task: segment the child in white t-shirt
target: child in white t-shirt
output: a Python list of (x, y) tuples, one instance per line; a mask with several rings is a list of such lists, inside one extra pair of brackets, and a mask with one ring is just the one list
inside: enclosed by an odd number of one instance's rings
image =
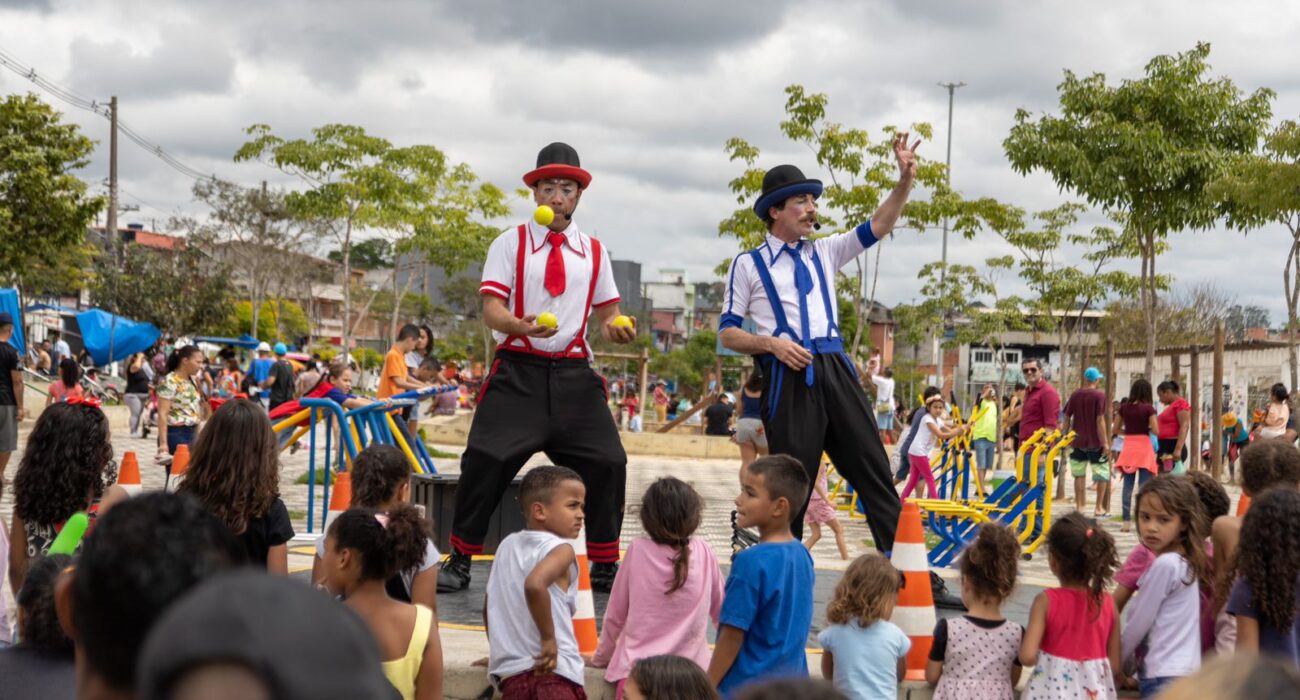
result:
[(580, 476), (569, 468), (543, 465), (527, 472), (520, 486), (519, 502), (523, 508), (527, 529), (504, 538), (498, 547), (486, 587), (485, 618), (490, 648), (489, 676), (505, 699), (541, 697), (554, 698), (579, 698), (583, 696), (584, 667), (571, 622), (577, 603), (578, 568), (575, 551), (568, 541), (581, 535), (586, 490)]
[(945, 403), (941, 395), (930, 396), (925, 403), (926, 412), (919, 418), (920, 423), (915, 436), (908, 449), (907, 457), (909, 461), (910, 469), (908, 480), (902, 492), (901, 499), (905, 501), (913, 492), (914, 486), (919, 488), (918, 482), (921, 477), (925, 479), (928, 497), (937, 498), (937, 492), (930, 463), (930, 455), (942, 441), (963, 434), (971, 429), (971, 425), (950, 428), (944, 428), (940, 420), (945, 408)]

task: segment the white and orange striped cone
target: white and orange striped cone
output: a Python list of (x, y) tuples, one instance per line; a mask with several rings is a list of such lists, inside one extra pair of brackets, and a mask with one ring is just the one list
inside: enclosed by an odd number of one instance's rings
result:
[(1247, 513), (1251, 505), (1252, 498), (1243, 492), (1240, 496), (1235, 513), (1236, 517), (1241, 518)]
[(339, 471), (335, 478), (330, 497), (330, 502), (324, 526), (326, 532), (335, 518), (340, 514), (350, 508), (352, 501), (352, 488), (350, 472), (346, 471)]
[(929, 567), (919, 508), (910, 501), (903, 504), (891, 557), (894, 567), (904, 574), (905, 584), (899, 592), (898, 601), (890, 620), (910, 637), (912, 645), (907, 657), (906, 680), (923, 680), (932, 643), (936, 617), (929, 572)]
[(587, 553), (585, 528), (582, 528), (576, 540), (570, 540), (576, 555), (579, 574), (576, 609), (572, 620), (575, 636), (580, 654), (587, 655), (594, 654), (598, 644), (598, 638), (593, 596), (588, 568), (589, 562)]
[(142, 490), (140, 471), (135, 451), (126, 451), (123, 456), (118, 475), (117, 482), (130, 496), (137, 496)]

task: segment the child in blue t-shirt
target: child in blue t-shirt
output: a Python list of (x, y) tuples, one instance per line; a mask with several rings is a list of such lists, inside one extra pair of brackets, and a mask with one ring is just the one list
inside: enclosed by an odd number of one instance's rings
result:
[(811, 556), (790, 531), (791, 520), (808, 498), (810, 482), (801, 462), (785, 454), (759, 458), (740, 471), (741, 492), (736, 500), (738, 526), (758, 528), (760, 543), (736, 555), (727, 583), (716, 646), (708, 669), (710, 677), (725, 697), (730, 697), (739, 687), (760, 679), (808, 675), (805, 649), (812, 618), (814, 571)]

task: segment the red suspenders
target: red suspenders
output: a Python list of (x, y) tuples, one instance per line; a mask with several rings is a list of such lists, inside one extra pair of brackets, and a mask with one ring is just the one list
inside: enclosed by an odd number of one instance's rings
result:
[[(587, 320), (591, 313), (595, 289), (599, 278), (602, 253), (600, 242), (593, 238), (591, 242), (592, 270), (583, 316), (583, 321), (578, 332), (566, 348), (559, 352), (548, 352), (535, 349), (528, 336), (509, 336), (498, 346), (498, 350), (503, 349), (552, 358), (580, 358), (584, 359), (588, 357), (585, 335), (587, 328)], [(518, 228), (519, 239), (516, 260), (516, 271), (513, 290), (514, 300), (514, 313), (517, 318), (521, 318), (525, 315), (523, 298), (525, 277), (526, 252), (530, 247), (526, 225), (521, 224)]]

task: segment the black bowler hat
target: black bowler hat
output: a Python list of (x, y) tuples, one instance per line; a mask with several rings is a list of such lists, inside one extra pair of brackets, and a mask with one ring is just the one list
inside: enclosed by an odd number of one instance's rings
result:
[(816, 198), (823, 192), (823, 186), (821, 180), (806, 178), (797, 166), (786, 164), (771, 168), (764, 176), (761, 195), (754, 206), (754, 211), (759, 218), (766, 220), (768, 209), (795, 195), (804, 194), (811, 194)]
[(589, 185), (592, 177), (587, 171), (581, 168), (578, 154), (574, 148), (562, 142), (554, 142), (541, 149), (538, 154), (535, 169), (524, 175), (523, 180), (527, 186), (534, 187), (539, 180), (550, 178), (557, 178), (575, 180), (583, 190)]

